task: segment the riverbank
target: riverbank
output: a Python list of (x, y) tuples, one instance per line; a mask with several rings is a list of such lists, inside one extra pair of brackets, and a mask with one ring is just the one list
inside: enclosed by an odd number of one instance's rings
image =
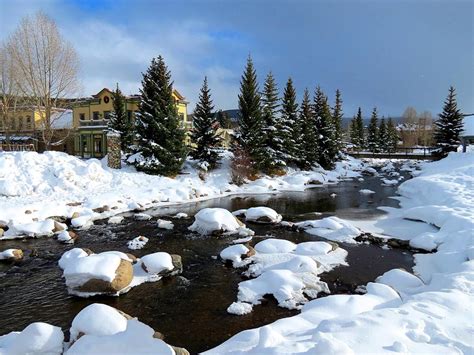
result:
[(386, 209), (390, 215), (383, 219), (389, 223), (364, 223), (364, 227), (383, 235), (394, 235), (397, 230), (396, 220), (416, 220), (423, 224), (436, 226), (437, 230), (428, 232), (423, 228), (407, 233), (406, 238), (412, 240), (419, 246), (433, 251), (433, 253), (415, 255), (415, 275), (396, 269), (387, 272), (366, 286), (366, 295), (335, 295), (311, 301), (303, 307), (301, 314), (289, 318), (281, 319), (269, 325), (239, 333), (221, 345), (211, 350), (206, 354), (281, 353), (378, 353), (391, 352), (414, 353), (451, 353), (464, 354), (471, 353), (474, 348), (471, 328), (474, 299), (474, 244), (472, 236), (474, 228), (474, 200), (473, 196), (474, 168), (474, 154), (451, 153), (448, 157), (440, 161), (422, 165), (422, 169), (418, 176), (402, 184), (399, 188), (401, 209)]
[(109, 169), (105, 162), (94, 159), (84, 160), (59, 152), (47, 152), (43, 154), (32, 152), (1, 152), (0, 160), (0, 224), (8, 229), (2, 238), (48, 235), (53, 233), (53, 223), (46, 223), (50, 217), (70, 218), (73, 226), (78, 228), (90, 226), (95, 220), (107, 218), (124, 212), (142, 210), (162, 206), (240, 194), (276, 193), (282, 191), (302, 191), (314, 184), (323, 185), (337, 182), (343, 179), (358, 177), (364, 166), (361, 161), (349, 157), (337, 163), (334, 170), (316, 169), (312, 171), (289, 170), (287, 175), (279, 177), (263, 177), (240, 186), (232, 184), (230, 164), (232, 155), (229, 151), (223, 153), (220, 167), (203, 177), (192, 161), (187, 161), (182, 174), (174, 179), (140, 173), (130, 166), (125, 166), (120, 170)]

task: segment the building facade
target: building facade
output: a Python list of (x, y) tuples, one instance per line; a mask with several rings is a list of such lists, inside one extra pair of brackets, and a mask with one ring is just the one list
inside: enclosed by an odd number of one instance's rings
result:
[[(76, 102), (73, 107), (73, 124), (75, 132), (74, 145), (74, 155), (85, 158), (103, 158), (107, 153), (107, 140), (106, 133), (108, 124), (113, 108), (112, 91), (104, 87), (100, 92), (88, 99)], [(192, 122), (188, 121), (187, 108), (188, 103), (182, 95), (177, 90), (173, 90), (173, 94), (179, 117), (184, 127), (188, 133), (192, 127)], [(139, 95), (125, 96), (125, 108), (129, 122), (134, 122), (140, 99)], [(189, 143), (189, 133), (186, 136), (186, 143)]]

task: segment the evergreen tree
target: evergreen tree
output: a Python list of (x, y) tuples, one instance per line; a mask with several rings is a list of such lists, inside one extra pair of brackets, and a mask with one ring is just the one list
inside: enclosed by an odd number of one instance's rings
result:
[(153, 59), (147, 72), (143, 74), (142, 85), (140, 91), (141, 97), (137, 114), (136, 127), (136, 134), (138, 146), (134, 155), (128, 158), (138, 170), (153, 174), (173, 176), (179, 172), (185, 160), (186, 154), (186, 147), (184, 142), (185, 134), (179, 119), (173, 96), (171, 77), (163, 58), (161, 56)]
[(299, 147), (296, 142), (299, 142), (300, 128), (296, 126), (298, 119), (298, 105), (296, 99), (296, 92), (291, 78), (289, 78), (285, 87), (282, 100), (282, 104), (280, 121), (278, 127), (277, 127), (282, 139), (282, 152), (287, 163), (298, 163), (297, 154)]
[(301, 134), (299, 142), (300, 149), (299, 166), (302, 169), (309, 169), (317, 163), (319, 154), (318, 149), (316, 133), (316, 124), (314, 115), (311, 106), (310, 97), (308, 89), (305, 89), (302, 102), (300, 108), (299, 121), (299, 125), (301, 128)]
[(220, 142), (220, 138), (218, 136), (216, 131), (219, 126), (216, 116), (212, 112), (214, 108), (212, 101), (209, 86), (208, 88), (207, 77), (205, 77), (199, 96), (199, 101), (196, 105), (194, 113), (194, 128), (191, 137), (192, 141), (195, 145), (192, 155), (193, 158), (199, 160), (201, 166), (205, 171), (216, 167), (218, 160), (218, 154), (216, 150)]
[(357, 119), (354, 115), (350, 122), (349, 127), (349, 137), (351, 142), (355, 149), (360, 149), (359, 142), (359, 138), (357, 130)]
[(343, 145), (342, 138), (342, 119), (343, 115), (342, 106), (342, 102), (341, 94), (339, 89), (337, 89), (336, 92), (335, 101), (335, 105), (333, 109), (333, 113), (332, 118), (334, 126), (334, 135), (335, 143), (337, 151), (341, 150)]
[(355, 127), (357, 143), (356, 144), (359, 149), (365, 149), (366, 143), (365, 135), (364, 130), (364, 124), (361, 109), (359, 106), (355, 121), (356, 125)]
[(231, 129), (232, 127), (232, 122), (227, 112), (221, 111), (223, 110), (218, 110), (216, 114), (216, 118), (221, 128), (222, 127), (224, 129)]
[(253, 168), (258, 169), (260, 164), (264, 161), (263, 141), (260, 98), (256, 72), (250, 55), (247, 60), (247, 64), (241, 79), (240, 93), (238, 97), (239, 113), (239, 128), (235, 137), (234, 150), (239, 151), (250, 159)]
[(388, 150), (388, 144), (389, 140), (387, 127), (384, 116), (382, 118), (379, 127), (378, 133), (379, 131), (378, 137), (379, 141), (378, 144), (380, 151), (385, 152)]
[(378, 134), (378, 121), (377, 110), (375, 107), (373, 110), (368, 128), (367, 141), (367, 149), (371, 152), (378, 152), (378, 145), (379, 141)]
[(125, 98), (117, 84), (116, 90), (112, 94), (113, 110), (110, 115), (110, 120), (108, 124), (109, 129), (111, 129), (121, 134), (121, 149), (124, 153), (130, 151), (130, 147), (133, 143), (133, 127), (131, 122), (129, 122), (127, 114), (125, 107)]
[(279, 105), (278, 90), (273, 76), (271, 72), (269, 72), (265, 80), (263, 93), (261, 97), (262, 107), (262, 131), (264, 136), (264, 140), (263, 144), (264, 148), (264, 160), (262, 163), (262, 167), (266, 173), (272, 174), (275, 170), (285, 166), (285, 161), (283, 156), (281, 132), (278, 130), (279, 122), (278, 111)]
[(463, 117), (460, 111), (457, 107), (455, 88), (452, 85), (449, 89), (449, 93), (444, 103), (443, 112), (439, 115), (439, 119), (435, 123), (435, 132), (434, 137), (436, 145), (439, 149), (439, 155), (442, 157), (446, 156), (449, 152), (456, 150), (460, 143), (460, 135), (463, 130)]
[(399, 139), (397, 130), (391, 118), (389, 116), (387, 124), (387, 150), (390, 152), (395, 152)]
[(332, 123), (332, 118), (327, 98), (319, 86), (317, 86), (315, 94), (313, 108), (313, 113), (315, 117), (316, 131), (317, 142), (319, 154), (318, 158), (318, 162), (324, 169), (330, 169), (333, 165), (337, 151), (334, 136), (334, 127)]

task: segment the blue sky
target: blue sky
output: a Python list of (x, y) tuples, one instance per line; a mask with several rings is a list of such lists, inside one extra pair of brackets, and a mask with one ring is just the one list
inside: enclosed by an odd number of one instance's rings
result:
[(236, 108), (240, 77), (248, 54), (252, 54), (261, 83), (268, 71), (272, 70), (281, 88), (292, 77), (300, 97), (306, 86), (312, 93), (317, 84), (332, 98), (337, 87), (343, 92), (345, 116), (352, 116), (360, 105), (367, 116), (375, 105), (382, 115), (400, 116), (407, 106), (413, 106), (419, 111), (429, 110), (434, 114), (439, 114), (450, 84), (458, 90), (458, 103), (464, 112), (474, 112), (474, 0), (345, 0), (323, 1), (298, 0), (194, 1), (175, 0), (171, 1), (79, 0), (0, 0), (0, 40), (13, 30), (23, 16), (41, 10), (56, 20), (64, 36), (74, 44), (81, 58), (82, 95), (90, 95), (105, 87), (113, 87), (117, 81), (126, 93), (137, 93), (140, 85), (141, 72), (145, 71), (152, 57), (162, 54), (171, 70), (176, 87), (192, 103), (189, 112), (193, 110), (204, 75), (208, 76), (216, 108)]

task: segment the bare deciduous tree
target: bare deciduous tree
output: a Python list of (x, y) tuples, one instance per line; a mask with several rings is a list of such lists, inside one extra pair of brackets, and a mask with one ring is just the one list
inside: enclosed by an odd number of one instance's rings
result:
[(54, 108), (61, 108), (66, 106), (66, 99), (74, 96), (78, 93), (79, 87), (78, 75), (79, 63), (78, 55), (72, 45), (62, 37), (55, 22), (44, 14), (40, 12), (33, 17), (24, 17), (16, 31), (10, 36), (7, 46), (7, 51), (19, 75), (18, 86), (22, 95), (30, 100), (42, 115), (41, 126), (42, 139), (47, 149), (59, 142), (54, 142), (54, 123), (62, 118), (60, 113), (54, 112)]
[(11, 58), (8, 54), (5, 44), (2, 44), (0, 48), (0, 103), (0, 126), (5, 133), (5, 140), (8, 145), (10, 142), (10, 135), (13, 128), (13, 122), (19, 95), (19, 90), (17, 76)]

